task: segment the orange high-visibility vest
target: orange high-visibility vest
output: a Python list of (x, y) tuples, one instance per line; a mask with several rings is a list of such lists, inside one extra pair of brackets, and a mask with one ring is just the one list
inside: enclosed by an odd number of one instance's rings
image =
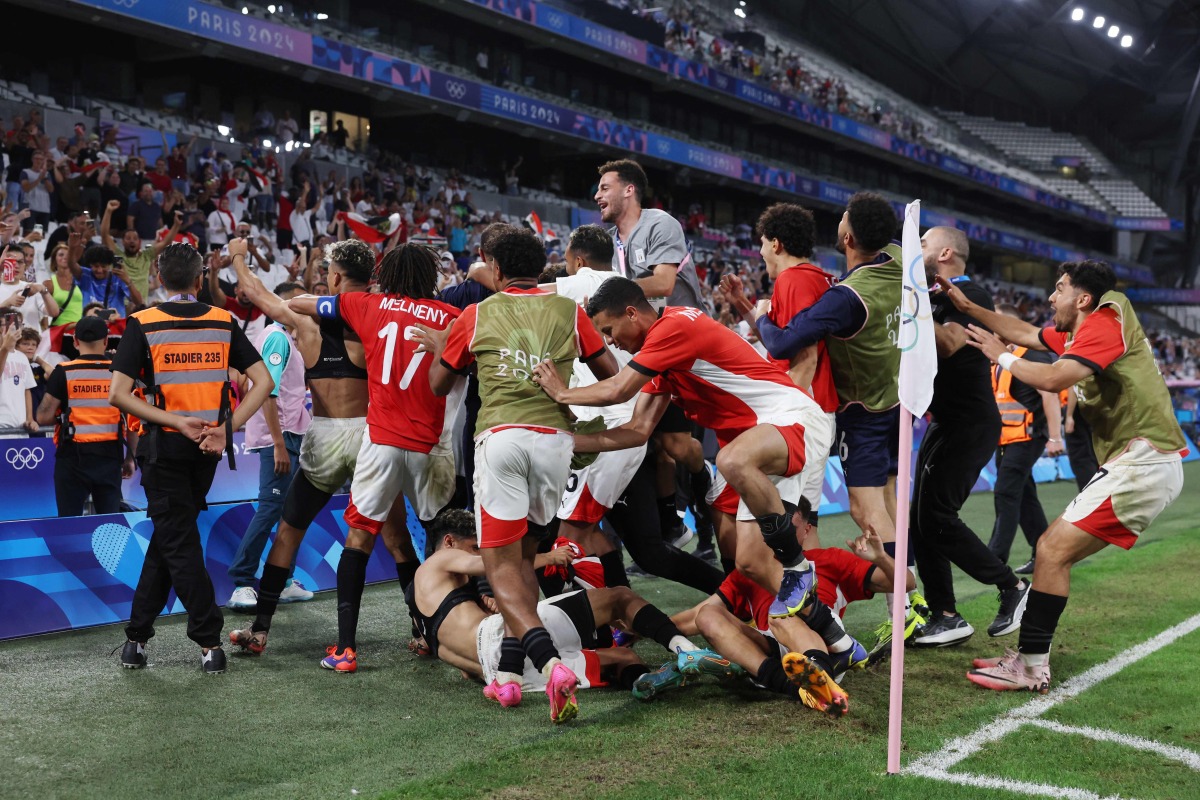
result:
[[(147, 397), (157, 406), (169, 412), (199, 418), (212, 425), (222, 423), (229, 415), (229, 354), (234, 324), (232, 315), (223, 309), (210, 307), (203, 315), (191, 318), (173, 316), (157, 308), (146, 309), (131, 315), (138, 320), (147, 340), (153, 384), (146, 387)], [(176, 429), (164, 427), (168, 432)]]
[[(997, 366), (993, 371), (992, 378), (993, 392), (1002, 418), (1002, 428), (999, 441), (1000, 446), (1030, 440), (1034, 417), (1033, 413), (1011, 395), (1010, 391), (1012, 376), (1011, 371), (1002, 369)], [(1020, 359), (1027, 351), (1026, 347), (1018, 347), (1013, 351), (1013, 355)]]
[(77, 359), (57, 365), (65, 373), (67, 394), (54, 435), (55, 445), (68, 441), (82, 444), (118, 441), (121, 435), (122, 415), (118, 409), (110, 404), (108, 399), (111, 382), (111, 360), (91, 360)]

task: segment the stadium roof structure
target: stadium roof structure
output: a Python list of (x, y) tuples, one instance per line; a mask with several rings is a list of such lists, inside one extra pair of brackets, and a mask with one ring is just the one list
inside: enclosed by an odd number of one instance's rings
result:
[[(1200, 114), (1200, 3), (1190, 0), (982, 0), (754, 0), (746, 5), (752, 30), (756, 12), (768, 15), (784, 34), (806, 42), (921, 104), (1051, 127), (1085, 135), (1125, 166), (1140, 166), (1158, 175), (1171, 215), (1184, 215), (1186, 189), (1200, 187), (1200, 154), (1194, 146)], [(1200, 238), (1193, 233), (1192, 264), (1200, 260)], [(1120, 44), (1124, 35), (1132, 37), (1128, 48)]]

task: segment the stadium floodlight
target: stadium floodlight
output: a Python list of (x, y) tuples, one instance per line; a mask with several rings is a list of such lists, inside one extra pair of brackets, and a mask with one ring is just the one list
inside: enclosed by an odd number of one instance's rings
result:
[(268, 12), (272, 14), (276, 13), (276, 6), (274, 5), (268, 5)]
[(241, 12), (243, 15), (248, 15), (249, 11), (248, 7), (243, 6), (245, 7), (242, 7)]
[(311, 147), (311, 143), (307, 142), (303, 142), (302, 145), (303, 148), (307, 149)]
[(1081, 7), (1076, 7), (1072, 12), (1070, 17), (1072, 21), (1077, 22), (1081, 21), (1085, 15), (1085, 10)]
[(220, 135), (224, 137), (230, 135), (230, 127), (223, 125), (217, 125), (217, 130)]
[(734, 15), (742, 19), (746, 19), (746, 14), (744, 10), (740, 7), (734, 9)]
[(329, 15), (326, 13), (320, 12), (315, 15), (315, 19), (319, 21), (324, 21), (329, 19)]
[(1108, 28), (1107, 34), (1109, 38), (1116, 38), (1118, 35), (1120, 30), (1117, 25), (1113, 25)]
[(268, 149), (272, 147), (272, 142), (268, 139), (263, 139), (262, 141), (262, 145), (264, 148), (268, 148)]
[(235, 138), (231, 136), (229, 137), (229, 141), (231, 144), (235, 143)]
[(747, 5), (746, 0), (739, 0), (739, 4), (741, 7), (745, 7)]
[(1106, 21), (1105, 17), (1101, 16), (1096, 16), (1093, 22), (1093, 26), (1095, 29), (1099, 29), (1103, 28)]
[(1133, 43), (1133, 39), (1131, 35), (1127, 34), (1121, 38), (1120, 43), (1121, 48), (1127, 48), (1131, 47)]
[(293, 148), (293, 143), (292, 141), (288, 141), (287, 143), (286, 141), (284, 148), (287, 152), (291, 152)]

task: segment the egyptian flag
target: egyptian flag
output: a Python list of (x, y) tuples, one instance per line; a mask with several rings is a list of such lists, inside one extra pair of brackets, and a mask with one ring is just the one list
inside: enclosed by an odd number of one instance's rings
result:
[[(198, 249), (199, 244), (199, 240), (194, 234), (185, 232), (180, 232), (173, 238), (172, 243), (180, 243), (187, 244)], [(167, 226), (162, 226), (159, 230), (156, 236), (156, 241), (161, 241), (167, 238), (170, 230)]]
[(572, 555), (572, 562), (566, 566), (547, 566), (543, 570), (546, 577), (556, 576), (563, 581), (567, 590), (606, 588), (603, 568), (597, 556), (587, 554), (579, 544), (565, 537), (559, 536), (551, 549), (568, 548)]
[(388, 216), (368, 217), (352, 212), (339, 212), (338, 216), (345, 220), (346, 224), (355, 235), (363, 241), (372, 244), (385, 242), (399, 230), (402, 224), (401, 216), (398, 212)]
[(532, 211), (524, 220), (525, 224), (532, 229), (535, 234), (544, 242), (548, 242), (559, 239), (557, 234), (547, 226), (544, 225), (536, 212)]

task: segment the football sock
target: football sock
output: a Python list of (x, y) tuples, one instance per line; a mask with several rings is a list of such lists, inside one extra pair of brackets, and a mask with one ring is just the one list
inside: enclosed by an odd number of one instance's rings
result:
[(1045, 593), (1031, 589), (1029, 593), (1025, 613), (1021, 623), (1018, 649), (1027, 664), (1034, 664), (1026, 656), (1048, 655), (1055, 630), (1068, 601), (1068, 597)]
[(559, 659), (559, 654), (548, 631), (543, 627), (530, 628), (521, 639), (520, 643), (524, 651), (533, 663), (534, 667), (540, 671), (553, 659)]
[(604, 575), (605, 585), (609, 587), (622, 586), (630, 586), (629, 581), (625, 571), (625, 567), (619, 550), (614, 550), (599, 556)]
[(804, 655), (808, 658), (810, 662), (819, 667), (832, 677), (833, 671), (833, 662), (827, 653), (816, 648), (805, 651)]
[(623, 666), (618, 677), (618, 685), (625, 690), (631, 690), (637, 680), (645, 674), (651, 671), (646, 665), (640, 664)]
[(680, 523), (677, 511), (676, 498), (674, 492), (672, 494), (658, 498), (657, 502), (659, 517), (660, 528), (665, 534), (675, 529)]
[[(633, 631), (646, 638), (652, 639), (671, 652), (677, 652), (674, 646), (676, 638), (687, 641), (678, 628), (665, 613), (654, 606), (647, 604), (635, 614), (630, 623)], [(695, 649), (688, 641), (688, 650)]]
[(519, 640), (515, 637), (503, 637), (501, 647), (497, 679), (499, 683), (518, 682), (524, 670), (525, 652)]
[(356, 649), (356, 633), (369, 553), (353, 548), (344, 548), (341, 554), (337, 570), (337, 586), (338, 652), (344, 651), (347, 647)]
[[(884, 551), (895, 561), (896, 545), (895, 541), (883, 543)], [(910, 569), (915, 565), (914, 550), (910, 542), (910, 546), (907, 550), (906, 559), (907, 565)]]
[(767, 657), (759, 666), (755, 677), (756, 681), (767, 689), (774, 692), (791, 695), (795, 695), (795, 688), (784, 671), (779, 658)]
[(251, 627), (252, 632), (264, 632), (269, 631), (272, 619), (278, 605), (280, 595), (286, 584), (290, 571), (289, 569), (266, 563), (264, 567), (259, 590), (256, 617)]
[(406, 591), (411, 584), (417, 570), (420, 565), (416, 560), (411, 562), (400, 562), (396, 564), (398, 578), (402, 591)]
[(770, 514), (756, 517), (764, 540), (773, 551), (776, 559), (786, 568), (796, 567), (804, 560), (804, 552), (797, 538), (797, 532), (792, 520), (793, 509), (787, 508), (785, 503), (785, 512), (781, 514)]
[(822, 638), (830, 653), (840, 653), (852, 647), (855, 641), (847, 634), (838, 618), (827, 605), (815, 599), (802, 613), (802, 617), (810, 629)]

